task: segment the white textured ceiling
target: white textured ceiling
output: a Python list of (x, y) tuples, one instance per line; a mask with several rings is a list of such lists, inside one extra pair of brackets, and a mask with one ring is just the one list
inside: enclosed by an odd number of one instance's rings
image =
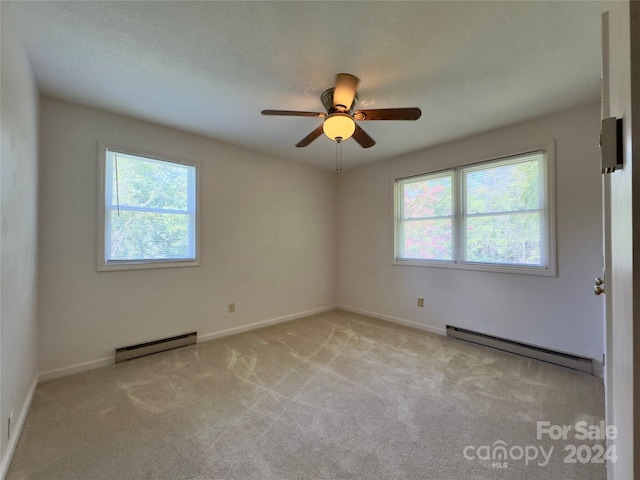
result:
[(599, 97), (600, 59), (600, 15), (605, 9), (605, 2), (525, 1), (497, 2), (339, 2), (296, 1), (282, 2), (92, 1), (11, 2), (42, 93), (190, 131), (244, 147), (330, 169), (334, 166), (335, 144), (323, 136), (304, 149), (293, 146), (322, 121), (315, 118), (261, 116), (262, 109), (323, 111), (319, 95), (333, 84), (337, 72), (348, 72), (360, 77), (359, 108), (421, 107), (424, 115), (416, 122), (359, 122), (378, 143), (365, 151), (351, 139), (342, 145), (345, 169), (593, 101)]

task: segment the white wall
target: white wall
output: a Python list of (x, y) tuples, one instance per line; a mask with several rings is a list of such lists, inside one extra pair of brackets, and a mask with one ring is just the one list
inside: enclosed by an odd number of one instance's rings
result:
[[(601, 271), (601, 183), (599, 169), (599, 104), (586, 106), (367, 166), (342, 174), (339, 183), (339, 304), (347, 308), (414, 323), (441, 333), (447, 324), (602, 360), (603, 346), (601, 301), (593, 294), (593, 280)], [(556, 138), (556, 192), (558, 277), (547, 277), (393, 265), (393, 179), (464, 164), (536, 145), (543, 145)], [(425, 308), (417, 308), (417, 297), (425, 297)]]
[[(269, 157), (198, 136), (45, 97), (41, 99), (40, 163), (41, 167), (40, 304), (40, 370), (46, 378), (73, 371), (67, 367), (82, 364), (79, 369), (111, 361), (115, 348), (193, 331), (205, 336), (334, 306), (336, 302), (337, 182), (333, 173)], [(98, 141), (151, 153), (201, 162), (201, 267), (98, 272), (96, 268), (97, 230)], [(227, 304), (236, 302), (236, 313), (227, 314)]]
[[(24, 419), (37, 378), (37, 183), (38, 94), (28, 59), (20, 38), (14, 27), (15, 23), (10, 8), (4, 2), (0, 2), (1, 30), (1, 136), (0, 248), (0, 429), (1, 477), (5, 471), (17, 438), (16, 430)], [(11, 443), (7, 439), (7, 420), (13, 411)]]

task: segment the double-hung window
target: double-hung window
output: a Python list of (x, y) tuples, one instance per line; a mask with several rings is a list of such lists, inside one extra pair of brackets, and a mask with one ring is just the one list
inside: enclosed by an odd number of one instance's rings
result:
[(99, 219), (100, 225), (98, 266), (100, 270), (198, 265), (197, 244), (198, 218), (197, 205), (197, 165), (157, 158), (103, 146), (101, 158), (101, 186), (103, 191), (99, 207)]
[(554, 243), (553, 168), (553, 147), (484, 162), (396, 180), (395, 219), (395, 264), (434, 266), (544, 275), (555, 275)]

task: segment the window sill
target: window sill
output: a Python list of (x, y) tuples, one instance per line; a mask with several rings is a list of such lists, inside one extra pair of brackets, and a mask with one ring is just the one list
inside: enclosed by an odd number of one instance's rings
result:
[(499, 273), (519, 274), (523, 275), (544, 276), (553, 277), (557, 276), (554, 268), (546, 267), (539, 267), (523, 265), (487, 264), (483, 263), (461, 262), (438, 260), (395, 259), (392, 264), (398, 266), (441, 268)]
[(166, 261), (158, 260), (153, 261), (125, 262), (127, 261), (118, 262), (100, 263), (97, 268), (98, 271), (109, 271), (132, 270), (152, 269), (161, 268), (195, 267), (201, 266), (198, 260), (186, 260), (182, 261), (178, 260), (170, 260)]

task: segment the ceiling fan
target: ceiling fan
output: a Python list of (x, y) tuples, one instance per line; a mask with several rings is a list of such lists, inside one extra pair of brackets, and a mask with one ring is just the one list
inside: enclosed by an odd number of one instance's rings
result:
[(345, 73), (338, 73), (336, 77), (335, 86), (324, 91), (320, 97), (327, 113), (316, 112), (277, 110), (262, 110), (262, 115), (314, 117), (324, 119), (323, 123), (295, 145), (298, 147), (306, 147), (323, 133), (329, 138), (339, 143), (352, 137), (364, 148), (370, 148), (376, 143), (355, 121), (384, 120), (417, 120), (421, 115), (421, 110), (417, 108), (401, 108), (354, 110), (356, 104), (358, 100), (357, 89), (359, 82), (358, 77)]

